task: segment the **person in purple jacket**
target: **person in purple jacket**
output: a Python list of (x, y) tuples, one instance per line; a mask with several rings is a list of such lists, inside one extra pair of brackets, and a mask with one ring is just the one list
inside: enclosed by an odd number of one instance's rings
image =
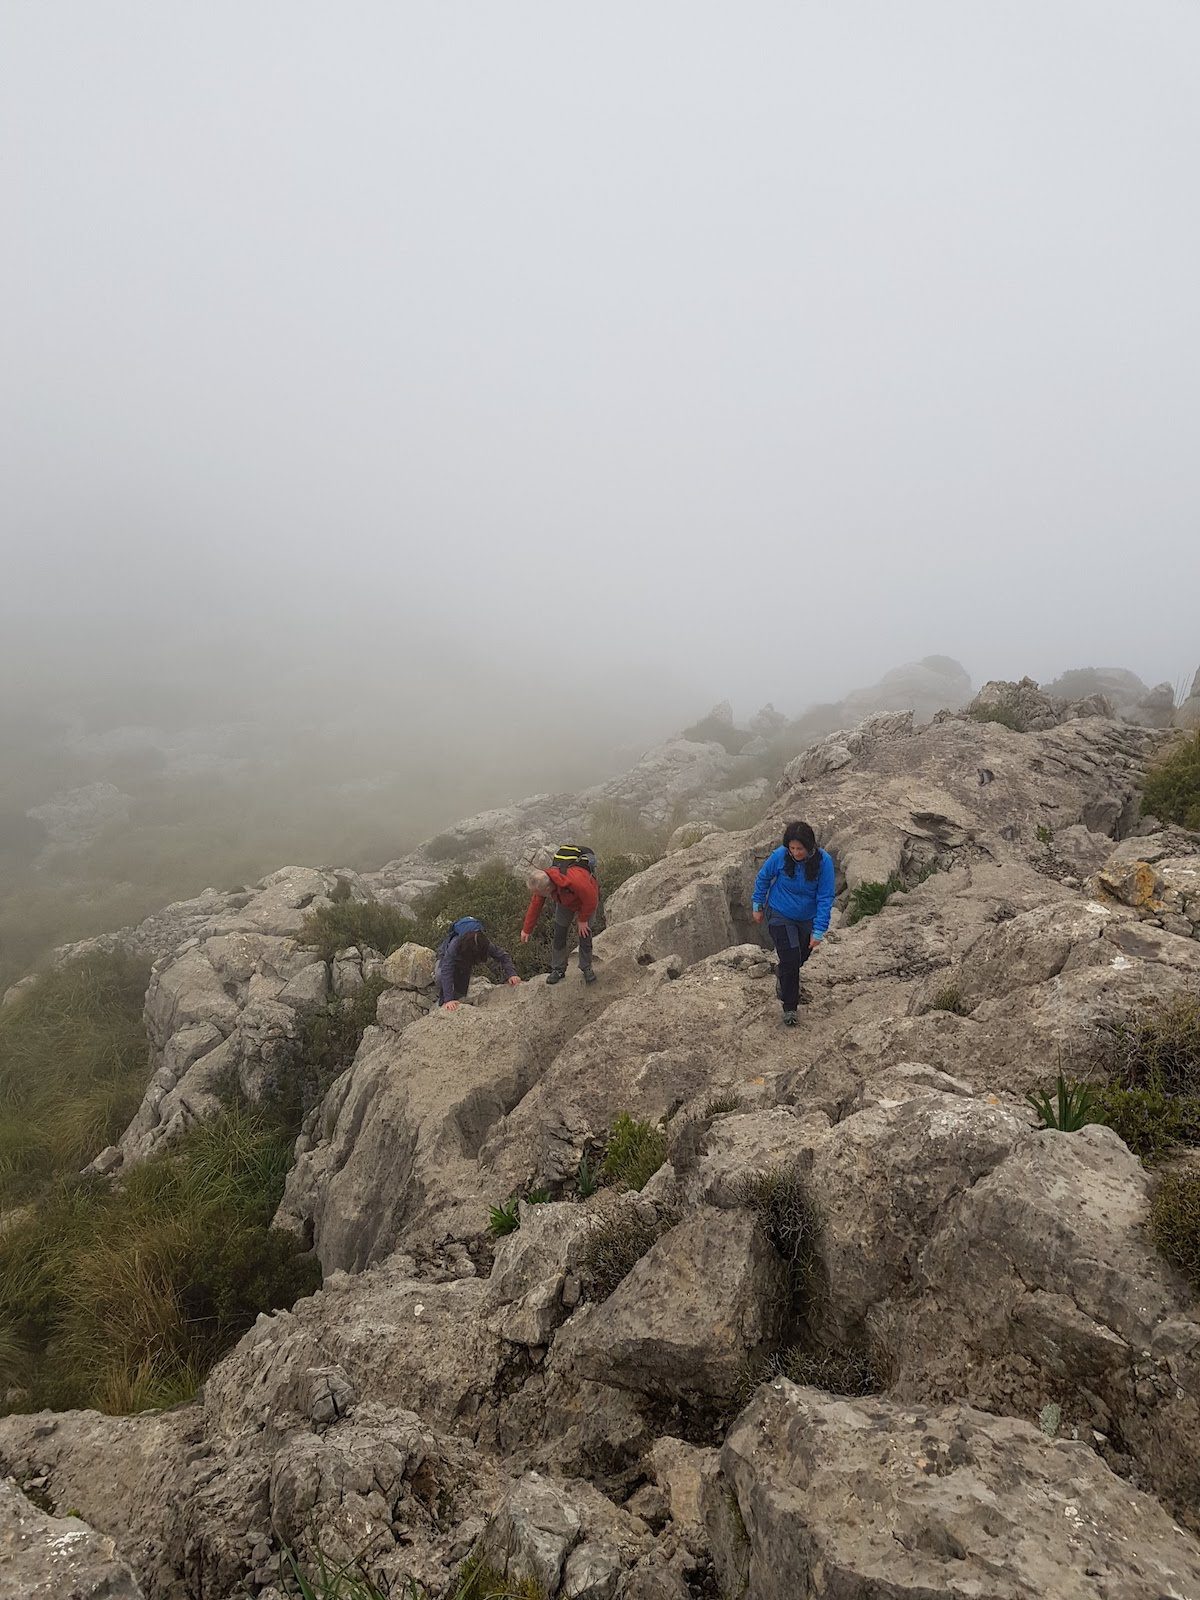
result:
[(828, 930), (835, 893), (835, 867), (831, 855), (818, 847), (813, 829), (803, 821), (788, 822), (781, 845), (767, 858), (757, 876), (752, 897), (752, 919), (760, 925), (765, 919), (779, 958), (777, 992), (782, 1004), (784, 1026), (795, 1027), (800, 994), (800, 968), (818, 948)]
[(491, 942), (482, 924), (475, 918), (465, 918), (454, 924), (448, 938), (439, 949), (435, 969), (440, 1007), (453, 1011), (467, 994), (475, 966), (491, 962), (498, 968), (503, 979), (508, 985), (515, 986), (521, 982), (511, 958), (507, 952)]

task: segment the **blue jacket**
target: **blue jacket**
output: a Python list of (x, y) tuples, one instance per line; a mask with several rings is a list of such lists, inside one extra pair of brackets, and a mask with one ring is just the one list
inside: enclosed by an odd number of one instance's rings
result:
[(756, 878), (753, 895), (754, 910), (766, 909), (768, 921), (813, 922), (813, 937), (820, 938), (827, 932), (835, 893), (835, 870), (832, 858), (825, 850), (819, 850), (820, 866), (816, 881), (809, 881), (806, 871), (808, 863), (794, 863), (794, 876), (789, 877), (784, 869), (790, 855), (785, 846), (780, 846), (765, 861)]
[[(439, 1005), (443, 1005), (451, 1000), (464, 998), (467, 991), (455, 993), (455, 965), (461, 940), (464, 935), (460, 935), (450, 940), (440, 955), (435, 966), (435, 977), (438, 987)], [(493, 963), (498, 966), (505, 981), (517, 975), (515, 965), (507, 952), (489, 941), (488, 952), (482, 964)]]

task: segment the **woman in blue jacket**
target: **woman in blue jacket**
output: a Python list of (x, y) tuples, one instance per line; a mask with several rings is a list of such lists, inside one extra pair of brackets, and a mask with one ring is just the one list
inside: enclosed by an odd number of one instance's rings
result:
[(801, 967), (818, 946), (828, 930), (835, 891), (835, 869), (831, 855), (818, 847), (812, 827), (797, 820), (786, 825), (782, 844), (766, 859), (755, 880), (752, 905), (753, 920), (760, 925), (765, 918), (780, 961), (777, 991), (782, 1003), (784, 1025), (796, 1026)]

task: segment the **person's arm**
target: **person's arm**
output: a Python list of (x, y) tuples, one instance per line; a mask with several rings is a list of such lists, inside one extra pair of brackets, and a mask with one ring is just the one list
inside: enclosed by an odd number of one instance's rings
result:
[(498, 967), (504, 981), (510, 983), (514, 980), (519, 980), (515, 965), (507, 951), (493, 943), (489, 943), (488, 960)]
[(545, 902), (545, 897), (534, 893), (531, 898), (521, 931), (521, 939), (526, 942), (533, 932)]
[(454, 1000), (454, 983), (455, 961), (459, 940), (456, 938), (451, 941), (445, 950), (438, 968), (439, 1000), (443, 1005)]
[(818, 877), (816, 896), (817, 904), (812, 936), (814, 941), (820, 941), (828, 931), (835, 893), (835, 869), (833, 860), (828, 852), (822, 850), (820, 871)]
[(777, 858), (781, 853), (778, 848), (768, 856), (757, 874), (752, 895), (752, 912), (757, 915), (762, 913), (771, 882), (778, 875), (779, 865)]

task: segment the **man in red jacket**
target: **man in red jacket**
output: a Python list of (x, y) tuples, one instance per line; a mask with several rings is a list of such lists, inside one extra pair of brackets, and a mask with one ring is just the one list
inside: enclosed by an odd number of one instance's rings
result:
[(590, 984), (597, 980), (592, 961), (591, 921), (598, 908), (599, 892), (596, 880), (584, 867), (570, 866), (565, 871), (552, 867), (544, 871), (531, 871), (526, 878), (532, 895), (520, 936), (523, 943), (528, 942), (547, 899), (553, 900), (555, 906), (550, 971), (546, 982), (554, 985), (565, 977), (568, 933), (572, 922), (578, 917), (579, 945), (579, 964), (586, 983)]

